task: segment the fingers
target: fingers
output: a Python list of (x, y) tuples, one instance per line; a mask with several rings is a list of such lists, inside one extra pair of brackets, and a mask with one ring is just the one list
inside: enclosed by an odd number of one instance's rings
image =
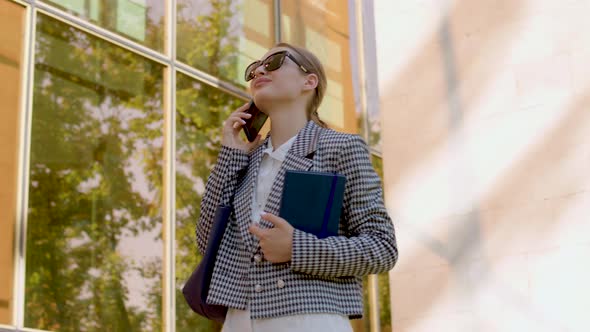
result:
[(230, 115), (224, 123), (224, 125), (231, 125), (233, 129), (237, 129), (239, 128), (247, 122), (243, 119), (249, 119), (252, 115), (246, 112), (246, 111), (249, 107), (250, 103), (246, 103), (237, 109), (237, 110), (230, 114)]
[(232, 113), (245, 112), (250, 106), (250, 102), (248, 102), (238, 108)]
[(265, 212), (261, 214), (261, 218), (268, 221), (272, 224), (277, 228), (282, 228), (290, 224), (284, 219), (280, 217), (273, 214)]
[(243, 125), (247, 122), (240, 117), (238, 116), (231, 116), (226, 120), (231, 124), (232, 124), (233, 129), (237, 129), (241, 127)]
[(250, 150), (256, 147), (257, 147), (261, 140), (261, 136), (259, 133), (254, 140), (254, 141), (248, 143), (248, 147)]
[(252, 146), (247, 144), (249, 142), (245, 142), (239, 137), (239, 133), (242, 127), (246, 124), (248, 119), (252, 117), (252, 115), (246, 112), (250, 106), (250, 103), (246, 103), (238, 108), (233, 112), (224, 120), (222, 125), (223, 127), (222, 134), (223, 132), (222, 143), (223, 145), (231, 147), (240, 149), (247, 152), (252, 149)]
[(249, 226), (249, 231), (259, 239), (264, 236), (265, 232), (265, 230), (261, 228), (256, 225), (253, 224)]
[(243, 105), (230, 114), (230, 117), (235, 116), (242, 117), (251, 117), (251, 113), (247, 113), (247, 111), (250, 107), (250, 103), (247, 103)]
[(238, 121), (242, 120), (244, 122), (243, 120), (246, 119), (250, 118), (252, 115), (248, 113), (242, 112), (238, 113), (234, 113), (229, 116), (227, 120), (232, 121)]

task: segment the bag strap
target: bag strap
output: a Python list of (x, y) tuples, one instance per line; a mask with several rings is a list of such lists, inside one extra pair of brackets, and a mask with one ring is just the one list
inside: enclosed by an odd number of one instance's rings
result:
[[(232, 194), (231, 192), (231, 195), (229, 195), (227, 185), (223, 189), (222, 198), (220, 204), (220, 205), (229, 206), (233, 206), (233, 203), (235, 195), (237, 190), (238, 185), (237, 183), (234, 189)], [(227, 201), (226, 197), (227, 197), (229, 196), (229, 199)], [(239, 179), (238, 182), (239, 184)]]

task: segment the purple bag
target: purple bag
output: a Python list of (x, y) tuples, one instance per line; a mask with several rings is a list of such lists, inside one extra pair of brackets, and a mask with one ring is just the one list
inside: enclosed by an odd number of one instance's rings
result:
[(206, 303), (210, 284), (217, 253), (228, 222), (232, 210), (232, 206), (220, 205), (217, 208), (208, 241), (206, 249), (201, 261), (191, 275), (185, 284), (182, 290), (185, 299), (190, 308), (198, 314), (212, 320), (223, 323), (228, 309), (226, 306), (218, 305), (211, 305)]

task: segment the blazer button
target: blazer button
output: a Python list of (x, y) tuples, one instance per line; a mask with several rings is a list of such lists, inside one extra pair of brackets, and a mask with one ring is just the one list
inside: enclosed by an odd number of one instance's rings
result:
[(256, 284), (258, 285), (255, 285), (255, 292), (259, 293), (262, 292), (262, 286), (260, 284)]
[(279, 288), (283, 288), (285, 287), (285, 283), (282, 279), (278, 279), (277, 283), (277, 287)]
[(259, 254), (255, 254), (254, 256), (254, 260), (256, 263), (260, 263), (262, 260), (262, 256)]

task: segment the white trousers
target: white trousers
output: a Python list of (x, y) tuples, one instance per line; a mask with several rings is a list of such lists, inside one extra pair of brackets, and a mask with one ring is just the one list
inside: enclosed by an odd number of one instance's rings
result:
[(229, 308), (226, 319), (221, 332), (322, 332), (353, 332), (350, 322), (348, 317), (336, 314), (305, 314), (266, 319), (258, 319), (254, 320), (250, 319), (250, 309), (241, 310)]

